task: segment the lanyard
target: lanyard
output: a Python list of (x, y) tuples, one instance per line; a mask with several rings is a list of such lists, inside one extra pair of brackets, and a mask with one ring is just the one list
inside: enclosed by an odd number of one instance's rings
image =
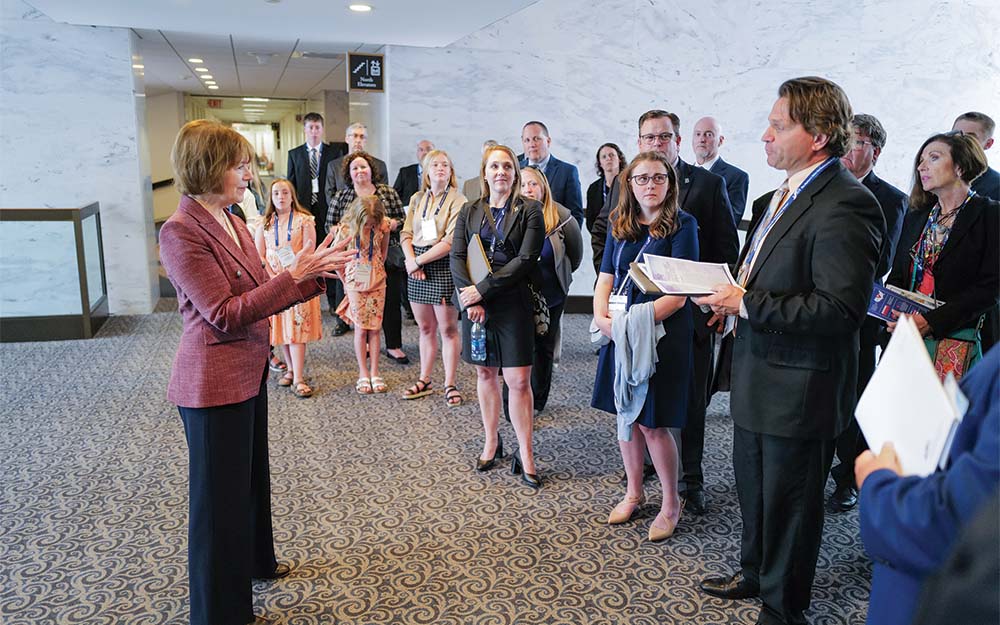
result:
[[(511, 192), (504, 206), (498, 212), (494, 219), (495, 232), (491, 242), (490, 251), (490, 257), (491, 263), (495, 252), (497, 239), (501, 237), (501, 233), (502, 223), (507, 210), (511, 206), (513, 195)], [(487, 222), (487, 211), (492, 211), (492, 208), (487, 203), (485, 207), (484, 214), (480, 229), (481, 231), (483, 226)]]
[(770, 231), (787, 209), (794, 201), (800, 193), (805, 188), (828, 167), (833, 163), (839, 159), (832, 157), (825, 161), (818, 167), (812, 171), (799, 187), (791, 194), (780, 209), (770, 218), (766, 224), (761, 224), (754, 236), (751, 247), (746, 256), (743, 265), (747, 270), (752, 266), (753, 260)]
[[(422, 212), (422, 219), (426, 219), (427, 209), (432, 202), (433, 193), (428, 189), (426, 196), (426, 200)], [(433, 215), (435, 219), (440, 211), (448, 195), (447, 189), (442, 195), (441, 199)]]
[[(368, 258), (369, 264), (371, 264), (373, 259), (374, 245), (374, 226), (370, 230), (370, 236)], [(361, 243), (360, 232), (355, 236), (356, 251), (355, 258), (358, 259), (360, 258), (360, 247)]]
[[(626, 241), (617, 241), (615, 255), (615, 282), (618, 283), (621, 278), (620, 260)], [(644, 243), (635, 257), (635, 262), (639, 262), (640, 257), (653, 239), (652, 235), (648, 235)], [(621, 295), (625, 292), (626, 286), (631, 284), (631, 278), (627, 277), (624, 281), (621, 282), (615, 295)]]
[[(280, 223), (280, 219), (276, 212), (275, 216), (276, 220), (274, 231), (275, 241), (275, 246), (276, 248), (280, 247), (278, 232), (278, 226)], [(291, 239), (293, 216), (293, 212), (289, 211), (289, 217), (287, 227), (287, 241), (290, 243)]]
[[(951, 230), (955, 226), (953, 221), (952, 227), (945, 231), (940, 242), (932, 241), (938, 229), (938, 225), (941, 215), (941, 208), (939, 203), (930, 211), (926, 225), (916, 246), (916, 250), (913, 256), (913, 269), (911, 273), (911, 281), (910, 290), (914, 290), (916, 285), (922, 282), (924, 271), (931, 268), (946, 244)], [(971, 187), (965, 199), (954, 212), (957, 220), (957, 213), (965, 206), (975, 193)]]

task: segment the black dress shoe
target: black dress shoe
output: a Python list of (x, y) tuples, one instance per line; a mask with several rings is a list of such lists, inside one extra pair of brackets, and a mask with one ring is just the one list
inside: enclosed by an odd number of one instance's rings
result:
[(757, 597), (759, 594), (759, 585), (746, 580), (740, 571), (731, 576), (725, 577), (707, 578), (701, 582), (700, 587), (705, 593), (715, 597), (731, 600), (737, 600)]
[(407, 355), (404, 352), (404, 355), (400, 357), (395, 356), (386, 350), (384, 353), (391, 360), (398, 364), (405, 365), (410, 364), (410, 361)]
[(494, 467), (497, 461), (498, 460), (504, 458), (502, 439), (498, 432), (497, 439), (497, 447), (494, 456), (488, 460), (484, 460), (479, 457), (476, 460), (476, 471), (484, 472)]
[(275, 568), (270, 574), (258, 576), (254, 576), (254, 579), (267, 580), (274, 580), (286, 577), (291, 572), (291, 568), (288, 564), (282, 563), (278, 563)]
[(521, 475), (521, 481), (530, 487), (538, 490), (542, 484), (540, 478), (537, 474), (531, 474), (524, 472), (518, 449), (513, 455), (512, 463), (510, 471), (512, 475)]
[(850, 484), (838, 485), (834, 492), (828, 500), (828, 506), (832, 512), (844, 512), (854, 508), (857, 504), (857, 490)]
[(255, 615), (254, 620), (250, 621), (247, 625), (272, 625), (273, 621), (266, 618), (262, 616)]
[(686, 491), (685, 496), (685, 510), (696, 515), (701, 515), (705, 514), (706, 507), (704, 490), (701, 487), (696, 489)]
[(335, 324), (334, 330), (332, 332), (334, 336), (341, 336), (349, 332), (351, 328), (348, 324), (341, 322)]

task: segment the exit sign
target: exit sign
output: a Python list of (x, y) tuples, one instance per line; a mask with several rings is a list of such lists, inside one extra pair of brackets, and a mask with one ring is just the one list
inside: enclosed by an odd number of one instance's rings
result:
[(221, 109), (223, 102), (221, 99), (207, 99), (207, 107), (213, 109)]

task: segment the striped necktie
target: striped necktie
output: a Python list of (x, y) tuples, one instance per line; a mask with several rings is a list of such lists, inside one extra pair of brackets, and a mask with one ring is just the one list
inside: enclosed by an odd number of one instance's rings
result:
[[(310, 148), (310, 159), (309, 163), (310, 167), (310, 173), (311, 179), (318, 179), (318, 165), (317, 148)], [(318, 193), (314, 190), (311, 194), (311, 204), (313, 205), (317, 204), (318, 198)]]

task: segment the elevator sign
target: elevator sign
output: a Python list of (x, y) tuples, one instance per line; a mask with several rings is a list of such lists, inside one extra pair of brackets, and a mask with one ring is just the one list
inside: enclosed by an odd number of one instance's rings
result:
[(359, 90), (372, 91), (384, 91), (385, 68), (383, 55), (361, 54), (348, 53), (347, 64), (347, 82), (349, 91)]

